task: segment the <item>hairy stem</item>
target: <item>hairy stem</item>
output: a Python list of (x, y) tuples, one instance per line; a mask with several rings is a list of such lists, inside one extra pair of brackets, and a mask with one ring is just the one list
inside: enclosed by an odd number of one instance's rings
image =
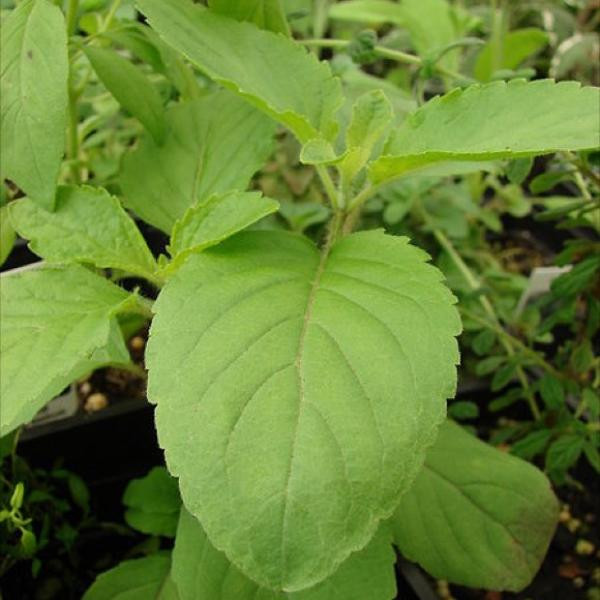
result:
[(66, 23), (67, 35), (71, 36), (75, 33), (77, 20), (77, 15), (79, 7), (79, 0), (69, 0), (67, 7), (66, 16)]
[[(377, 45), (372, 49), (378, 56), (406, 64), (410, 64), (420, 66), (424, 65), (423, 60), (417, 56), (411, 54)], [(344, 49), (350, 45), (352, 41), (337, 39), (306, 39), (299, 42), (310, 47), (333, 48), (337, 48)], [(440, 64), (433, 65), (434, 70), (440, 74), (456, 79), (471, 80), (471, 78), (446, 68)]]

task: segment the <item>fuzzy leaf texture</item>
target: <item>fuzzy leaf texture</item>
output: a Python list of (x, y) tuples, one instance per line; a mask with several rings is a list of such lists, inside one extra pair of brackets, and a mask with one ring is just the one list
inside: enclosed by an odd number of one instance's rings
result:
[(548, 80), (529, 82), (514, 80), (481, 85), (474, 85), (464, 90), (456, 89), (444, 96), (435, 98), (413, 113), (391, 134), (382, 156), (371, 165), (370, 176), (374, 182), (380, 183), (443, 161), (464, 161), (504, 159), (540, 155), (562, 150), (583, 150), (597, 148), (600, 138), (600, 88), (582, 87), (576, 82), (555, 82)]
[(42, 407), (68, 384), (100, 364), (110, 362), (127, 362), (128, 356), (114, 317), (132, 298), (129, 293), (78, 265), (65, 268), (46, 267), (3, 277), (0, 289), (1, 310), (0, 331), (0, 370), (2, 374), (0, 385), (0, 436), (31, 420)]
[(169, 249), (174, 265), (179, 265), (189, 254), (201, 251), (222, 241), (268, 215), (277, 211), (279, 205), (276, 201), (265, 197), (259, 192), (232, 192), (225, 194), (212, 196), (186, 212), (183, 218), (176, 223), (173, 229)]
[(172, 560), (172, 577), (177, 586), (181, 600), (392, 600), (396, 595), (395, 575), (394, 570), (395, 554), (392, 549), (389, 529), (382, 527), (365, 549), (350, 556), (331, 577), (310, 589), (292, 593), (278, 592), (261, 587), (248, 578), (229, 562), (226, 555), (214, 548), (199, 522), (188, 511), (182, 509)]
[(137, 4), (151, 25), (166, 42), (185, 56), (208, 76), (224, 86), (235, 91), (254, 105), (287, 127), (304, 143), (317, 136), (331, 141), (337, 133), (337, 124), (334, 115), (343, 102), (340, 81), (332, 75), (329, 65), (320, 61), (304, 48), (281, 35), (260, 29), (250, 23), (236, 21), (208, 10), (190, 0), (138, 0)]
[(412, 487), (403, 497), (391, 523), (395, 542), (406, 557), (417, 562), (432, 575), (454, 583), (491, 590), (519, 591), (528, 585), (539, 568), (554, 533), (558, 516), (558, 503), (545, 476), (531, 464), (485, 444), (453, 422), (449, 421), (441, 428), (437, 443), (428, 451), (425, 465)]
[[(157, 265), (146, 243), (134, 222), (121, 206), (120, 201), (102, 188), (95, 188), (88, 186), (60, 186), (57, 191), (55, 211), (48, 212), (29, 199), (23, 199), (10, 204), (10, 216), (15, 227), (22, 237), (29, 240), (31, 250), (51, 263), (70, 263), (75, 262), (91, 264), (100, 268), (116, 268), (151, 279)], [(68, 236), (68, 244), (64, 243)]]
[(155, 415), (160, 445), (165, 449), (168, 468), (179, 480), (183, 503), (201, 522), (210, 539), (241, 571), (265, 587), (292, 592), (307, 588), (330, 576), (351, 553), (364, 548), (382, 520), (390, 515), (415, 476), (445, 414), (445, 400), (455, 392), (458, 351), (455, 338), (461, 327), (453, 296), (442, 283), (442, 273), (427, 263), (428, 255), (402, 239), (374, 231), (354, 234), (337, 243), (324, 259), (310, 240), (288, 232), (245, 232), (190, 258), (159, 294), (147, 354), (150, 399), (157, 404)]
[(107, 89), (123, 107), (143, 124), (151, 134), (156, 143), (160, 144), (164, 139), (165, 131), (164, 112), (160, 94), (144, 74), (142, 70), (113, 50), (97, 47), (87, 46), (84, 51), (98, 77)]
[(124, 561), (112, 569), (99, 575), (84, 595), (82, 600), (180, 600), (177, 590), (170, 576), (171, 560), (169, 555), (161, 553), (142, 558)]
[(282, 4), (282, 0), (245, 0), (241, 2), (238, 0), (209, 0), (209, 7), (215, 12), (240, 21), (247, 21), (253, 23), (260, 28), (289, 36), (290, 30), (286, 20)]
[(144, 137), (136, 149), (125, 156), (120, 176), (125, 204), (147, 222), (169, 234), (175, 222), (183, 216), (187, 209), (213, 194), (245, 189), (254, 173), (263, 165), (272, 150), (272, 142), (275, 126), (269, 119), (230, 92), (222, 90), (192, 102), (179, 104), (166, 112), (167, 134), (163, 145), (157, 145), (150, 136)]
[(164, 467), (154, 467), (144, 478), (130, 480), (123, 497), (123, 503), (127, 508), (125, 515), (125, 519), (129, 526), (147, 534), (174, 537), (177, 527), (181, 505), (177, 481), (171, 477)]
[(60, 9), (47, 0), (24, 0), (9, 15), (1, 27), (0, 54), (0, 169), (1, 177), (10, 179), (35, 201), (49, 210), (53, 208), (56, 183), (64, 149), (68, 102), (67, 89), (68, 70), (67, 41), (64, 18)]

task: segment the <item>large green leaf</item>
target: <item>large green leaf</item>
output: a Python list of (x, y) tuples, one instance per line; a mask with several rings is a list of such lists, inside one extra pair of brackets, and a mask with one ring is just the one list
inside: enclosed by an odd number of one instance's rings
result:
[(164, 112), (161, 98), (157, 90), (139, 68), (113, 50), (88, 45), (85, 49), (85, 53), (102, 83), (125, 109), (140, 121), (150, 132), (157, 143), (162, 143), (165, 132)]
[(209, 7), (215, 12), (235, 19), (239, 21), (247, 21), (253, 23), (262, 29), (269, 30), (278, 33), (282, 33), (289, 36), (290, 32), (280, 0), (245, 0), (241, 2), (238, 0), (209, 0)]
[(177, 105), (167, 113), (167, 134), (164, 144), (158, 146), (150, 136), (146, 136), (135, 150), (124, 158), (120, 181), (124, 194), (124, 202), (147, 222), (170, 234), (175, 222), (183, 216), (187, 209), (213, 194), (245, 189), (251, 177), (264, 163), (271, 151), (275, 125), (258, 111), (229, 92), (223, 90), (196, 101)]
[(233, 566), (225, 555), (214, 547), (197, 519), (184, 509), (181, 513), (172, 560), (172, 577), (177, 586), (181, 600), (390, 600), (396, 597), (395, 576), (393, 566), (396, 554), (392, 551), (389, 529), (385, 527), (379, 529), (372, 541), (361, 551), (350, 556), (331, 577), (309, 589), (294, 593), (276, 592), (259, 586)]
[(146, 534), (174, 537), (177, 527), (181, 505), (177, 482), (164, 467), (155, 467), (143, 478), (130, 480), (123, 497), (123, 502), (127, 509), (125, 513), (125, 520), (132, 527)]
[(145, 277), (152, 278), (157, 265), (138, 228), (121, 206), (119, 201), (102, 188), (95, 188), (88, 186), (60, 186), (57, 191), (55, 212), (48, 212), (29, 199), (20, 200), (9, 205), (11, 220), (21, 236), (29, 240), (31, 249), (49, 262), (62, 264), (75, 262), (92, 264), (101, 268), (116, 268)]
[(43, 405), (92, 365), (109, 358), (108, 349), (115, 347), (116, 322), (114, 315), (132, 301), (129, 293), (78, 265), (65, 268), (46, 267), (3, 277), (0, 289), (1, 310), (0, 331), (0, 387), (1, 393), (0, 436), (29, 421)]
[(242, 95), (247, 100), (292, 130), (302, 143), (314, 137), (323, 137), (330, 140), (336, 135), (337, 127), (334, 115), (342, 103), (341, 87), (338, 79), (333, 77), (329, 67), (304, 48), (281, 35), (259, 29), (253, 25), (224, 17), (188, 0), (138, 0), (138, 5), (153, 27), (169, 44), (182, 53), (214, 80)]
[(159, 294), (147, 355), (150, 399), (155, 403), (158, 434), (171, 472), (179, 478), (184, 505), (200, 520), (213, 544), (254, 581), (274, 589), (297, 592), (326, 578), (353, 552), (366, 546), (382, 519), (390, 515), (415, 476), (445, 414), (445, 399), (455, 393), (456, 336), (461, 328), (453, 297), (441, 281), (441, 272), (426, 263), (427, 255), (403, 238), (390, 237), (377, 230), (347, 236), (323, 257), (309, 240), (288, 232), (245, 232), (190, 258)]
[(137, 559), (124, 561), (112, 569), (99, 575), (84, 595), (82, 600), (179, 600), (177, 589), (170, 576), (171, 559), (169, 554), (159, 554)]
[[(549, 37), (547, 33), (540, 29), (534, 28), (526, 28), (508, 32), (501, 38), (500, 43), (502, 44), (501, 61), (498, 67), (500, 69), (515, 69), (527, 58), (548, 44)], [(481, 81), (489, 81), (493, 73), (493, 43), (489, 42), (481, 49), (474, 67), (474, 75)]]
[(234, 192), (212, 196), (205, 201), (189, 209), (181, 220), (176, 223), (173, 229), (169, 248), (174, 264), (180, 264), (185, 257), (192, 253), (203, 250), (220, 242), (245, 228), (278, 209), (278, 203), (272, 199), (264, 197), (260, 192)]
[(536, 573), (545, 555), (557, 522), (558, 503), (545, 476), (529, 463), (494, 448), (480, 441), (457, 425), (449, 421), (441, 428), (437, 443), (429, 449), (424, 467), (413, 486), (403, 497), (391, 523), (396, 544), (407, 558), (417, 561), (433, 576), (461, 584), (485, 589), (518, 591), (526, 586)]
[(1, 128), (0, 169), (1, 177), (11, 179), (33, 199), (49, 209), (53, 207), (56, 183), (64, 149), (68, 102), (67, 89), (68, 68), (67, 41), (64, 19), (60, 9), (47, 0), (24, 0), (6, 19), (1, 28), (0, 77)]
[(392, 134), (381, 157), (372, 164), (370, 172), (372, 180), (379, 183), (442, 161), (470, 161), (525, 157), (549, 153), (561, 150), (583, 150), (598, 147), (600, 138), (600, 88), (582, 87), (576, 82), (555, 82), (548, 80), (529, 82), (514, 80), (508, 83), (502, 82), (472, 86), (464, 90), (456, 89), (444, 96), (434, 98), (406, 119)]

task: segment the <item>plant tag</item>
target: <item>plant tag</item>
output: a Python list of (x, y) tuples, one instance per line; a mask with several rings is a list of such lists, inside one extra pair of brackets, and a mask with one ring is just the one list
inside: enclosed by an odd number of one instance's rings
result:
[(77, 412), (79, 404), (76, 392), (75, 385), (70, 385), (63, 393), (52, 400), (43, 408), (38, 412), (28, 427), (32, 428), (52, 422), (73, 416)]
[(519, 316), (527, 305), (530, 300), (542, 294), (549, 292), (553, 281), (561, 275), (571, 270), (573, 265), (568, 265), (563, 267), (554, 266), (542, 267), (538, 267), (534, 268), (529, 278), (527, 287), (522, 294), (515, 310), (515, 317)]

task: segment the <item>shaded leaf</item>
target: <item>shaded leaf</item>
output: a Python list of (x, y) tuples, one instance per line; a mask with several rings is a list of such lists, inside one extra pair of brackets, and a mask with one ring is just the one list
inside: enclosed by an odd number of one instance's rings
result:
[(146, 127), (158, 144), (164, 140), (165, 131), (164, 112), (161, 98), (158, 92), (139, 68), (113, 50), (87, 45), (84, 50), (86, 55), (103, 84), (122, 106)]
[(558, 503), (545, 476), (533, 466), (515, 457), (492, 448), (453, 423), (449, 421), (442, 426), (437, 442), (427, 453), (425, 465), (412, 488), (404, 495), (391, 522), (395, 542), (406, 557), (417, 562), (435, 577), (459, 584), (490, 590), (518, 591), (528, 585), (540, 566), (554, 532), (558, 517)]
[(201, 100), (176, 105), (166, 113), (167, 135), (164, 144), (158, 146), (149, 135), (142, 139), (138, 147), (124, 158), (120, 178), (125, 203), (144, 220), (168, 233), (185, 212), (199, 201), (213, 194), (245, 189), (251, 177), (263, 164), (272, 150), (272, 138), (275, 127), (265, 116), (225, 90), (204, 96)]
[(147, 557), (124, 561), (112, 569), (99, 575), (84, 595), (82, 600), (180, 600), (176, 588), (170, 576), (171, 557), (167, 554), (157, 554)]
[(145, 477), (131, 480), (127, 486), (123, 498), (123, 502), (127, 509), (125, 513), (125, 520), (131, 527), (147, 534), (175, 537), (181, 504), (177, 482), (164, 467), (154, 467)]

